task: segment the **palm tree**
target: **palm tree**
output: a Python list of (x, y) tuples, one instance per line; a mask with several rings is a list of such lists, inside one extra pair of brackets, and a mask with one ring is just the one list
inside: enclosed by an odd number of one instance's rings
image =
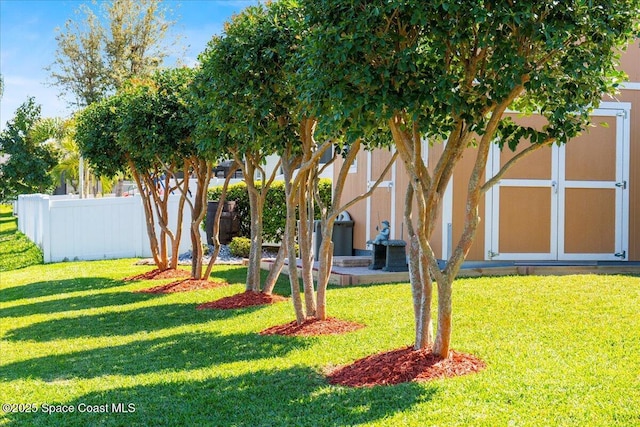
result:
[[(53, 168), (52, 173), (54, 180), (59, 183), (65, 182), (72, 187), (74, 193), (78, 193), (80, 189), (80, 165), (81, 157), (79, 149), (75, 139), (75, 134), (76, 130), (74, 118), (63, 120), (56, 118), (46, 118), (38, 121), (30, 133), (30, 135), (34, 140), (39, 141), (44, 144), (51, 144), (59, 154), (59, 163)], [(85, 184), (84, 188), (92, 188), (94, 196), (99, 190), (102, 194), (111, 192), (115, 182), (122, 177), (111, 178), (95, 176), (85, 164), (85, 169), (84, 176)]]
[(73, 119), (69, 119), (62, 124), (63, 129), (62, 136), (57, 142), (61, 155), (58, 165), (52, 171), (57, 182), (67, 182), (72, 188), (74, 193), (78, 193), (79, 181), (79, 175), (80, 155), (78, 147), (75, 140), (75, 128)]

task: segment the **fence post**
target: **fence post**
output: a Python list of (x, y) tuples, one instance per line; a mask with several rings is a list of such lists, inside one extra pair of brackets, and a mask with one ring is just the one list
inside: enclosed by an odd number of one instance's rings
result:
[(52, 261), (51, 234), (51, 201), (49, 195), (41, 195), (40, 204), (40, 226), (41, 234), (40, 238), (41, 244), (41, 248), (43, 252), (43, 261), (47, 263)]

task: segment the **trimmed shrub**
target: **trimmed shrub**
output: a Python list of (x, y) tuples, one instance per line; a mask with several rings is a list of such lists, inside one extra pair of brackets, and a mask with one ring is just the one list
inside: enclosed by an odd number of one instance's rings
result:
[[(282, 242), (286, 218), (286, 199), (284, 185), (284, 181), (274, 181), (268, 191), (264, 207), (263, 218), (263, 240), (266, 242)], [(236, 201), (236, 210), (240, 219), (240, 236), (246, 237), (250, 237), (250, 210), (248, 192), (246, 183), (242, 182), (228, 186), (226, 199), (230, 201)], [(329, 207), (331, 203), (332, 191), (332, 183), (330, 179), (321, 179), (319, 182), (319, 191), (322, 199)], [(208, 200), (219, 200), (222, 186), (211, 188), (208, 193)], [(320, 212), (316, 212), (316, 219), (320, 219)]]
[(236, 257), (248, 258), (250, 253), (251, 241), (249, 238), (243, 237), (234, 237), (229, 244), (229, 249), (232, 255)]

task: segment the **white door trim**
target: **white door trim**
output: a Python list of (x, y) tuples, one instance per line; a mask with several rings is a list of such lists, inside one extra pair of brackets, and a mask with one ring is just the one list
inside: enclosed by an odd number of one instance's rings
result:
[[(630, 148), (630, 114), (631, 104), (623, 102), (604, 102), (593, 112), (594, 116), (616, 116), (616, 182), (604, 181), (566, 181), (565, 176), (565, 166), (566, 146), (552, 146), (552, 178), (548, 180), (502, 179), (485, 195), (486, 199), (485, 215), (488, 219), (485, 224), (485, 260), (492, 260), (604, 260), (628, 260), (629, 231), (629, 193), (628, 189)], [(501, 254), (499, 248), (499, 225), (500, 187), (550, 187), (552, 191), (551, 210), (551, 232), (550, 253), (511, 253)], [(603, 188), (616, 189), (616, 218), (619, 222), (615, 228), (615, 254), (564, 254), (565, 215), (564, 202), (566, 188)], [(500, 149), (494, 144), (487, 167), (487, 180), (500, 170)], [(628, 254), (624, 258), (619, 254)]]
[[(628, 217), (628, 190), (617, 187), (617, 183), (625, 181), (626, 171), (628, 167), (628, 155), (624, 154), (630, 144), (625, 142), (627, 135), (624, 130), (629, 111), (619, 107), (616, 103), (604, 103), (608, 108), (598, 108), (591, 114), (602, 117), (616, 117), (616, 172), (615, 181), (572, 181), (566, 179), (566, 145), (557, 148), (560, 154), (559, 174), (558, 178), (560, 187), (559, 198), (559, 209), (557, 222), (559, 226), (558, 235), (558, 260), (589, 260), (614, 261), (627, 260), (629, 257), (622, 258), (616, 255), (625, 252), (628, 246), (623, 242), (628, 240), (628, 218), (625, 226), (625, 217)], [(615, 215), (616, 219), (614, 253), (582, 253), (574, 254), (565, 252), (565, 201), (566, 189), (574, 188), (610, 189), (615, 191)]]
[[(557, 246), (555, 242), (558, 230), (557, 221), (552, 220), (557, 217), (558, 207), (558, 200), (554, 195), (557, 191), (557, 180), (554, 175), (553, 171), (557, 170), (558, 160), (558, 153), (554, 150), (551, 157), (552, 167), (552, 174), (551, 179), (501, 179), (487, 194), (491, 193), (490, 198), (486, 200), (487, 205), (491, 204), (491, 215), (487, 225), (490, 230), (489, 234), (490, 238), (485, 238), (486, 254), (486, 260), (536, 260), (540, 261), (545, 260), (555, 260), (557, 257)], [(500, 187), (518, 187), (549, 188), (551, 193), (550, 198), (550, 218), (552, 218), (550, 232), (549, 253), (513, 253), (501, 254), (499, 248), (500, 210)], [(500, 149), (495, 143), (492, 147), (492, 164), (491, 175), (488, 179), (495, 175), (500, 170)]]
[[(391, 180), (382, 181), (376, 190), (387, 188), (390, 193), (391, 207), (390, 205), (391, 218), (388, 219), (392, 225), (391, 227), (390, 238), (395, 239), (399, 234), (394, 226), (396, 218), (396, 190), (394, 185), (396, 177), (396, 163), (393, 163), (391, 170)], [(371, 235), (372, 215), (372, 199), (375, 194), (375, 190), (370, 196), (366, 198), (366, 231), (365, 235), (366, 241), (370, 241), (374, 236)], [(372, 177), (372, 151), (367, 151), (367, 166), (366, 170), (367, 178), (367, 192), (379, 177)], [(388, 218), (380, 218), (380, 220), (384, 220)]]

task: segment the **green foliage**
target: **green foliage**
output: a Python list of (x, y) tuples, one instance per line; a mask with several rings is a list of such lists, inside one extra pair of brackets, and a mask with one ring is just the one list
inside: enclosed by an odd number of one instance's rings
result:
[[(62, 132), (61, 137), (57, 139), (57, 143), (60, 153), (60, 159), (58, 163), (52, 171), (55, 181), (59, 183), (63, 179), (70, 183), (76, 193), (79, 189), (80, 180), (79, 173), (80, 152), (75, 137), (75, 119), (70, 119), (61, 124)], [(89, 171), (85, 170), (86, 175)]]
[[(303, 0), (309, 33), (303, 40), (305, 65), (300, 71), (301, 92), (310, 114), (321, 118), (320, 128), (365, 128), (376, 119), (387, 120), (400, 113), (406, 114), (407, 125), (414, 124), (421, 134), (446, 139), (454, 129), (470, 130), (483, 135), (487, 130), (487, 116), (506, 101), (510, 108), (524, 113), (538, 112), (548, 119), (549, 125), (534, 132), (505, 127), (503, 136), (530, 137), (533, 144), (552, 138), (564, 143), (587, 124), (589, 110), (598, 104), (605, 93), (614, 93), (623, 76), (617, 69), (618, 51), (639, 33), (640, 5), (639, 0), (546, 2), (464, 2), (448, 0), (430, 2), (395, 0), (359, 0), (352, 2), (337, 0)], [(515, 90), (520, 95), (514, 102), (509, 101)]]
[[(261, 330), (293, 320), (289, 302), (238, 310), (194, 310), (195, 306), (245, 291), (246, 267), (215, 266), (211, 279), (230, 284), (212, 289), (159, 296), (134, 292), (167, 282), (150, 281), (122, 282), (122, 278), (150, 270), (124, 260), (39, 265), (0, 274), (0, 345), (2, 349), (0, 398), (5, 402), (79, 405), (126, 402), (135, 404), (135, 413), (97, 413), (83, 412), (48, 414), (13, 412), (0, 412), (0, 423), (17, 426), (62, 425), (71, 427), (92, 425), (173, 426), (195, 425), (286, 426), (301, 424), (319, 426), (506, 426), (510, 424), (532, 426), (637, 426), (640, 391), (637, 384), (640, 361), (639, 277), (625, 276), (539, 276), (463, 279), (454, 282), (460, 297), (457, 316), (457, 351), (474, 354), (488, 364), (482, 373), (452, 379), (369, 388), (351, 388), (328, 385), (324, 371), (376, 353), (405, 346), (412, 340), (413, 324), (403, 307), (411, 300), (409, 285), (399, 284), (329, 288), (328, 297), (334, 318), (359, 322), (367, 327), (348, 334), (303, 338), (259, 335)], [(287, 296), (289, 285), (282, 277), (275, 291)]]
[(282, 0), (264, 5), (249, 6), (225, 25), (225, 36), (213, 38), (199, 58), (201, 65), (195, 86), (201, 97), (201, 119), (198, 126), (202, 143), (210, 151), (229, 144), (239, 152), (266, 155), (282, 150), (286, 142), (297, 141), (297, 121), (294, 116), (296, 104), (293, 95), (295, 88), (292, 77), (295, 71), (290, 63), (301, 33), (303, 21), (300, 8), (292, 0)]
[[(418, 215), (430, 224), (417, 230), (420, 247), (414, 259), (436, 261), (427, 243), (436, 220), (430, 213), (438, 211), (442, 200), (439, 196), (447, 186), (467, 148), (477, 146), (475, 166), (468, 179), (467, 214), (462, 233), (442, 274), (436, 270), (420, 269), (422, 278), (434, 273), (440, 297), (434, 351), (441, 356), (447, 355), (451, 332), (452, 292), (451, 284), (473, 240), (478, 225), (477, 210), (482, 191), (481, 182), (491, 144), (495, 141), (514, 150), (524, 139), (533, 144), (565, 143), (589, 124), (590, 112), (606, 94), (614, 94), (624, 75), (617, 70), (620, 50), (638, 35), (640, 27), (640, 0), (615, 0), (534, 2), (441, 0), (428, 2), (415, 0), (300, 0), (305, 10), (309, 32), (302, 40), (305, 66), (300, 71), (300, 96), (304, 100), (308, 116), (319, 117), (319, 129), (346, 129), (348, 139), (358, 138), (362, 129), (375, 128), (376, 123), (385, 123), (393, 133), (394, 144), (410, 176), (412, 188), (417, 194)], [(538, 113), (548, 122), (538, 129), (523, 128), (503, 117), (509, 109), (526, 113)], [(413, 284), (418, 324), (431, 312), (430, 299), (425, 297), (431, 286), (430, 280)], [(428, 160), (436, 167), (428, 169), (420, 149), (425, 139), (431, 144), (447, 140), (447, 145), (440, 157)], [(416, 344), (423, 347), (421, 328), (416, 328)]]
[(55, 186), (51, 173), (58, 160), (58, 153), (54, 145), (47, 142), (49, 136), (44, 134), (43, 128), (48, 128), (49, 121), (40, 119), (41, 108), (32, 96), (16, 110), (14, 118), (7, 122), (6, 129), (0, 133), (0, 156), (5, 155), (9, 157), (0, 164), (0, 203), (15, 200), (19, 194), (42, 193), (49, 193)]
[(161, 3), (155, 0), (116, 0), (102, 3), (102, 16), (97, 15), (90, 5), (83, 4), (77, 9), (78, 20), (69, 19), (56, 36), (57, 47), (55, 61), (48, 69), (55, 85), (59, 86), (63, 95), (72, 95), (69, 104), (84, 107), (100, 100), (109, 93), (121, 87), (126, 80), (134, 76), (148, 75), (159, 66), (167, 55), (167, 45), (165, 37), (173, 22), (166, 18), (167, 9), (161, 7)]
[(92, 104), (80, 112), (77, 117), (76, 140), (81, 153), (90, 164), (92, 169), (99, 175), (111, 177), (128, 170), (126, 152), (118, 143), (118, 136), (119, 126), (118, 119), (122, 103), (119, 97), (113, 96)]
[(117, 143), (132, 161), (140, 172), (155, 168), (162, 171), (164, 166), (176, 163), (182, 166), (182, 160), (195, 154), (196, 148), (191, 139), (190, 85), (194, 71), (188, 68), (178, 68), (154, 73), (150, 78), (130, 80), (116, 96), (122, 104), (118, 112), (117, 131)]
[[(5, 272), (43, 263), (43, 255), (41, 250), (23, 234), (17, 230), (17, 218), (13, 217), (11, 207), (7, 205), (0, 205), (0, 272)], [(2, 279), (0, 279), (0, 286), (2, 283)]]
[[(280, 181), (274, 181), (271, 186), (268, 192), (264, 207), (263, 222), (263, 240), (267, 242), (282, 242), (286, 218), (286, 198), (284, 186), (284, 182)], [(236, 201), (236, 207), (240, 220), (240, 232), (241, 236), (250, 237), (250, 210), (248, 193), (246, 183), (241, 182), (228, 187), (226, 199), (232, 201)], [(331, 206), (331, 199), (332, 193), (331, 180), (327, 179), (319, 179), (319, 189), (320, 197), (327, 206)], [(219, 200), (222, 187), (216, 187), (209, 190), (208, 197), (209, 200)], [(320, 219), (320, 212), (316, 212), (316, 219)], [(260, 189), (262, 184), (256, 182), (256, 186)]]
[(232, 255), (237, 257), (248, 258), (250, 253), (251, 247), (251, 239), (244, 237), (234, 237), (229, 244), (229, 248)]
[(159, 71), (149, 78), (131, 80), (117, 94), (89, 106), (78, 115), (76, 138), (82, 153), (88, 160), (99, 175), (110, 177), (127, 170), (130, 162), (141, 174), (151, 170), (164, 171), (164, 165), (169, 165), (173, 162), (182, 164), (181, 159), (195, 154), (195, 146), (191, 143), (190, 89), (189, 87), (193, 72), (187, 68)]

